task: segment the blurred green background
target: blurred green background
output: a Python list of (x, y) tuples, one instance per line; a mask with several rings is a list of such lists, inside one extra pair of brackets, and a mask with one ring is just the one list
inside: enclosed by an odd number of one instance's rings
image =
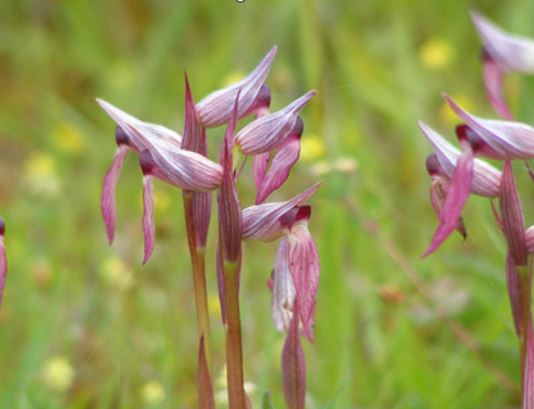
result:
[[(127, 158), (118, 191), (118, 229), (115, 244), (108, 248), (99, 208), (101, 182), (114, 153), (114, 125), (95, 103), (97, 95), (146, 121), (158, 122), (181, 131), (183, 124), (183, 72), (187, 69), (196, 100), (248, 72), (275, 43), (280, 48), (268, 81), (273, 93), (273, 109), (279, 109), (312, 87), (320, 92), (304, 112), (305, 128), (302, 157), (285, 187), (270, 200), (288, 198), (321, 178), (325, 183), (314, 199), (311, 228), (321, 254), (322, 272), (317, 309), (315, 344), (305, 344), (308, 368), (308, 408), (325, 409), (518, 408), (518, 353), (504, 282), (504, 243), (493, 220), (488, 200), (471, 197), (464, 214), (469, 236), (465, 242), (456, 234), (432, 258), (419, 259), (437, 224), (427, 196), (430, 183), (423, 166), (430, 149), (415, 124), (421, 117), (452, 140), (455, 119), (444, 106), (439, 93), (446, 91), (479, 115), (495, 115), (485, 99), (481, 82), (480, 43), (467, 14), (474, 7), (509, 30), (533, 36), (534, 2), (391, 0), (278, 0), (274, 1), (194, 0), (4, 0), (0, 2), (0, 214), (6, 219), (9, 274), (0, 320), (0, 408), (195, 408), (196, 331), (192, 288), (180, 192), (156, 182), (157, 243), (153, 259), (142, 268), (141, 173), (133, 154)], [(246, 243), (241, 295), (244, 331), (246, 378), (256, 408), (264, 391), (271, 391), (276, 408), (283, 408), (279, 358), (284, 337), (271, 324), (270, 297), (267, 284), (277, 244)], [(214, 378), (223, 378), (223, 334), (218, 315), (213, 263), (214, 229), (212, 224), (208, 271), (214, 347)], [(530, 78), (511, 76), (507, 81), (507, 93), (519, 118), (531, 121), (534, 84)], [(534, 190), (523, 171), (520, 178), (527, 217)], [(245, 174), (240, 187), (244, 204), (252, 203), (253, 179)], [(215, 158), (223, 129), (210, 131), (210, 149)], [(224, 383), (217, 380), (215, 386), (220, 407), (224, 407)]]

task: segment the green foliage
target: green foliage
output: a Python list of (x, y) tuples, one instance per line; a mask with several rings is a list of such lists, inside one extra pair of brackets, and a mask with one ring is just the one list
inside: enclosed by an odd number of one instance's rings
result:
[[(421, 261), (419, 257), (437, 225), (428, 198), (429, 180), (422, 165), (430, 150), (415, 123), (421, 117), (452, 139), (452, 121), (442, 108), (441, 90), (463, 99), (475, 113), (493, 115), (482, 90), (478, 38), (468, 19), (468, 8), (477, 8), (510, 30), (532, 35), (532, 6), (524, 2), (501, 3), (410, 0), (365, 1), (343, 0), (245, 0), (157, 1), (139, 0), (9, 0), (0, 2), (0, 213), (6, 219), (10, 272), (0, 318), (0, 409), (51, 408), (195, 408), (196, 337), (193, 296), (180, 193), (157, 183), (157, 243), (151, 262), (142, 268), (141, 173), (133, 156), (128, 156), (118, 189), (118, 230), (115, 245), (107, 247), (99, 210), (100, 185), (114, 151), (113, 124), (94, 102), (99, 96), (143, 119), (179, 129), (183, 126), (183, 71), (187, 70), (197, 100), (253, 66), (274, 43), (280, 50), (268, 81), (273, 90), (273, 108), (280, 108), (311, 87), (320, 94), (304, 112), (306, 127), (303, 140), (320, 141), (314, 155), (305, 150), (286, 187), (272, 199), (287, 198), (320, 178), (325, 181), (315, 200), (311, 227), (321, 255), (322, 273), (317, 311), (315, 344), (306, 346), (309, 408), (410, 409), (517, 408), (518, 367), (517, 347), (505, 288), (503, 243), (486, 200), (471, 198), (464, 213), (469, 239), (452, 236), (437, 254)], [(256, 384), (250, 398), (259, 408), (264, 390), (272, 390), (273, 407), (283, 408), (280, 363), (283, 334), (276, 334), (270, 319), (270, 297), (267, 284), (277, 244), (247, 243), (241, 293), (247, 380)], [(533, 79), (513, 77), (507, 83), (514, 108), (528, 121), (534, 92)], [(214, 351), (223, 351), (223, 336), (217, 309), (214, 266), (214, 229), (212, 224), (208, 266)], [(215, 392), (224, 397), (223, 356), (214, 353)], [(222, 130), (210, 132), (210, 152), (216, 156)], [(534, 200), (531, 182), (522, 180), (525, 204)], [(252, 179), (240, 186), (248, 198), (252, 198)], [(414, 286), (413, 276), (428, 290), (429, 299)], [(458, 336), (454, 326), (460, 326), (469, 338)]]

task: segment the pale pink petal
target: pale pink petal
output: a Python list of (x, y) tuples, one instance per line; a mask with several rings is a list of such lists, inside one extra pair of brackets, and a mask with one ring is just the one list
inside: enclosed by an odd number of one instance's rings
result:
[(270, 166), (256, 195), (256, 204), (262, 204), (268, 196), (282, 185), (287, 179), (291, 169), (298, 160), (300, 153), (300, 134), (296, 134), (286, 140), (272, 159)]
[(426, 257), (435, 251), (442, 243), (457, 227), (461, 216), (461, 212), (470, 193), (473, 175), (473, 153), (470, 146), (466, 143), (464, 146), (464, 152), (457, 162), (456, 167), (453, 173), (450, 187), (443, 208), (440, 224), (434, 235), (432, 241), (424, 253), (422, 257)]
[(152, 145), (157, 144), (170, 149), (179, 149), (181, 145), (181, 136), (172, 130), (161, 125), (146, 122), (142, 121), (112, 105), (108, 102), (101, 99), (97, 99), (98, 103), (102, 108), (116, 123), (127, 134), (131, 148), (137, 151), (141, 151), (148, 148)]
[(509, 34), (487, 19), (478, 13), (473, 11), (471, 16), (483, 43), (485, 49), (490, 56), (506, 71), (515, 71), (527, 73), (534, 73), (534, 41), (530, 38)]
[(279, 331), (288, 331), (294, 314), (294, 308), (296, 293), (290, 268), (290, 248), (288, 238), (284, 237), (280, 242), (275, 261), (272, 280), (272, 316), (275, 327)]
[(153, 177), (149, 175), (145, 175), (143, 178), (143, 216), (142, 220), (144, 239), (144, 254), (143, 265), (147, 262), (152, 254), (154, 247), (155, 231), (154, 212)]
[(503, 96), (503, 71), (499, 64), (497, 64), (491, 57), (485, 56), (483, 63), (483, 78), (487, 96), (490, 102), (499, 115), (505, 119), (512, 120), (513, 117)]
[(196, 106), (200, 120), (204, 126), (209, 127), (217, 126), (229, 121), (232, 114), (232, 108), (239, 92), (237, 119), (241, 118), (251, 111), (251, 107), (255, 104), (261, 91), (265, 80), (269, 72), (278, 48), (273, 47), (253, 71), (245, 78), (237, 83), (230, 86), (214, 92), (202, 99)]
[(298, 331), (298, 319), (295, 315), (285, 341), (282, 353), (282, 364), (283, 386), (284, 394), (288, 409), (305, 409), (306, 381), (306, 369), (305, 358)]
[(119, 145), (114, 157), (113, 162), (104, 179), (101, 201), (101, 210), (106, 229), (107, 237), (108, 235), (109, 244), (113, 243), (116, 223), (116, 203), (115, 194), (117, 185), (124, 160), (129, 148), (125, 145)]
[(285, 227), (281, 221), (282, 216), (294, 208), (301, 205), (310, 199), (319, 187), (321, 183), (316, 183), (298, 195), (287, 201), (283, 202), (277, 202), (261, 204), (248, 207), (243, 210), (243, 223), (242, 238), (245, 240), (254, 240), (271, 241), (281, 236)]
[[(298, 115), (316, 93), (313, 89), (280, 111), (276, 112), (260, 117), (243, 128), (236, 136), (236, 143), (245, 155), (255, 155), (261, 153), (268, 152), (278, 148), (289, 136), (298, 133), (302, 133), (302, 123)], [(296, 130), (297, 126), (301, 128), (300, 130)]]
[(529, 159), (534, 157), (534, 128), (524, 123), (509, 121), (483, 119), (469, 113), (463, 109), (446, 94), (444, 97), (454, 112), (475, 132), (492, 148), (494, 152), (499, 154), (501, 159)]

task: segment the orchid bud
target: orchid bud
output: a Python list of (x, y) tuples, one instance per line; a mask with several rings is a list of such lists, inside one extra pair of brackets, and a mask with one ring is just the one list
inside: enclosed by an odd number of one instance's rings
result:
[(5, 225), (4, 220), (0, 217), (0, 307), (2, 304), (3, 294), (5, 286), (7, 275), (7, 260), (5, 247), (4, 243), (5, 231)]
[(302, 123), (298, 116), (300, 112), (316, 93), (313, 89), (283, 109), (277, 112), (262, 116), (244, 127), (236, 136), (236, 143), (245, 155), (254, 155), (272, 151), (281, 145), (289, 135), (302, 132), (294, 127), (302, 127)]
[(232, 114), (232, 109), (239, 91), (237, 119), (239, 119), (251, 112), (251, 108), (259, 101), (265, 103), (265, 91), (262, 87), (270, 69), (277, 51), (276, 45), (269, 52), (253, 71), (245, 78), (241, 81), (230, 86), (214, 92), (210, 94), (200, 101), (196, 106), (200, 121), (206, 127), (215, 127), (229, 121)]
[(452, 109), (465, 123), (474, 132), (491, 148), (492, 153), (492, 157), (502, 159), (529, 159), (534, 157), (534, 128), (524, 123), (508, 121), (483, 119), (471, 114), (464, 110), (448, 96), (444, 94), (444, 97)]

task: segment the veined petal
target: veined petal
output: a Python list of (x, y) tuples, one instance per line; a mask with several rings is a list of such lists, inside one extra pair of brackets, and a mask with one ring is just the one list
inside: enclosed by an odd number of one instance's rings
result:
[(320, 267), (318, 253), (313, 239), (308, 229), (308, 219), (303, 219), (298, 221), (292, 226), (288, 235), (290, 267), (296, 291), (296, 300), (297, 308), (302, 324), (304, 335), (311, 341), (313, 340), (314, 318), (314, 311), (319, 280)]
[(491, 104), (500, 116), (508, 120), (512, 120), (513, 117), (503, 96), (503, 80), (504, 72), (500, 65), (491, 57), (488, 55), (483, 56), (483, 74), (484, 84), (487, 96)]
[(288, 201), (282, 202), (265, 203), (265, 204), (251, 206), (244, 209), (242, 214), (243, 222), (242, 238), (245, 240), (254, 240), (271, 241), (281, 236), (285, 227), (282, 222), (281, 218), (288, 212), (294, 208), (301, 205), (311, 198), (320, 185), (320, 183), (316, 183), (298, 195)]
[(471, 147), (468, 143), (464, 143), (464, 151), (457, 162), (451, 178), (451, 183), (443, 208), (440, 219), (440, 223), (433, 237), (432, 241), (424, 253), (422, 257), (426, 257), (435, 251), (441, 244), (457, 227), (461, 216), (461, 212), (469, 195), (471, 188), (473, 176), (473, 153)]
[(6, 251), (4, 242), (5, 230), (5, 224), (2, 218), (0, 218), (0, 306), (2, 305), (3, 295), (6, 280), (7, 276), (7, 262)]
[(276, 153), (272, 160), (269, 168), (257, 193), (256, 200), (256, 204), (259, 204), (265, 201), (268, 196), (282, 185), (287, 179), (291, 169), (298, 160), (300, 153), (300, 135), (297, 134), (287, 139)]
[(144, 240), (144, 255), (143, 264), (145, 264), (149, 259), (153, 252), (154, 247), (155, 235), (154, 208), (154, 202), (153, 179), (152, 175), (143, 175), (143, 216), (142, 220)]
[(169, 151), (162, 151), (157, 148), (151, 150), (155, 162), (164, 180), (182, 189), (197, 192), (203, 192), (217, 189), (221, 185), (223, 169), (220, 165), (195, 152), (183, 150)]
[(263, 116), (257, 119), (246, 126), (236, 135), (236, 143), (245, 155), (254, 155), (274, 150), (278, 147), (291, 135), (297, 133), (301, 134), (303, 125), (298, 115), (300, 112), (316, 93), (313, 89), (280, 111)]
[(525, 233), (525, 238), (528, 252), (530, 253), (534, 253), (534, 225), (528, 228)]
[(516, 71), (526, 73), (534, 73), (534, 41), (525, 37), (510, 34), (504, 31), (496, 25), (478, 13), (473, 11), (471, 14), (472, 19), (487, 52), (505, 71)]
[(500, 210), (503, 226), (503, 231), (508, 243), (508, 248), (517, 266), (523, 266), (527, 264), (527, 247), (525, 235), (525, 226), (523, 213), (512, 169), (511, 162), (507, 160), (504, 166), (503, 175), (499, 200)]
[(102, 108), (124, 131), (128, 135), (130, 144), (132, 148), (139, 152), (150, 147), (152, 145), (160, 145), (169, 149), (180, 149), (182, 137), (178, 134), (170, 129), (163, 126), (142, 121), (101, 99), (97, 98), (97, 102)]
[(471, 114), (464, 110), (448, 96), (444, 95), (445, 98), (454, 112), (489, 145), (493, 148), (493, 150), (501, 155), (501, 159), (528, 159), (534, 157), (534, 128), (524, 123), (499, 120), (489, 120), (480, 118)]
[(257, 191), (259, 191), (265, 177), (267, 170), (267, 166), (270, 158), (270, 154), (271, 153), (267, 152), (254, 156), (253, 169), (255, 186)]
[(223, 89), (213, 92), (200, 101), (196, 106), (199, 117), (202, 124), (207, 127), (214, 127), (222, 124), (228, 121), (232, 114), (232, 108), (239, 92), (237, 119), (241, 118), (251, 111), (250, 109), (256, 101), (271, 67), (278, 48), (275, 45), (253, 71), (243, 80)]
[(294, 307), (296, 292), (290, 268), (290, 248), (288, 238), (284, 237), (280, 242), (275, 261), (272, 280), (272, 314), (274, 325), (278, 331), (289, 331), (294, 311)]
[(101, 201), (101, 210), (107, 233), (109, 244), (113, 243), (116, 223), (116, 201), (115, 196), (116, 188), (125, 157), (128, 151), (128, 146), (120, 144), (118, 147), (111, 166), (104, 179)]
[[(460, 150), (456, 148), (430, 127), (421, 121), (419, 121), (419, 125), (422, 132), (433, 147), (441, 167), (448, 177), (451, 179), (458, 160), (462, 154)], [(471, 191), (476, 194), (487, 197), (497, 197), (501, 181), (501, 172), (486, 162), (475, 157), (473, 167), (473, 178), (471, 187)]]
[(284, 394), (287, 405), (290, 409), (305, 409), (306, 381), (306, 371), (305, 358), (298, 331), (298, 320), (296, 316), (292, 321), (291, 328), (286, 338), (282, 353), (282, 364), (283, 386)]

